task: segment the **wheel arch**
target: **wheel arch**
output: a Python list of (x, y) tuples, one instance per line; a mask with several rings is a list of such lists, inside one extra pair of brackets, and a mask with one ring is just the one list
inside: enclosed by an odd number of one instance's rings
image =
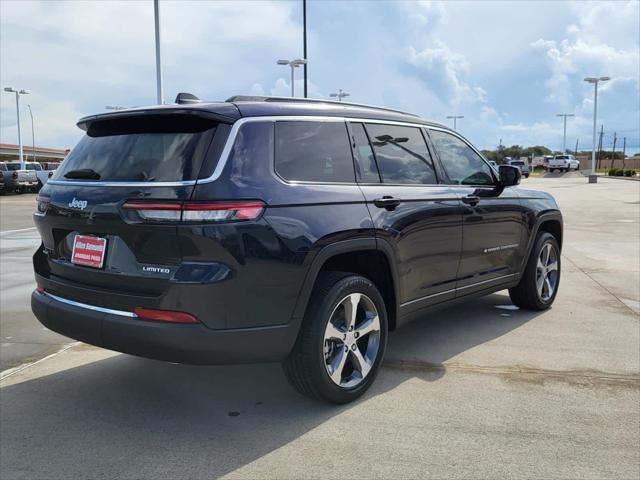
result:
[(398, 285), (397, 274), (391, 248), (387, 243), (376, 239), (372, 237), (339, 241), (324, 247), (318, 252), (311, 262), (294, 308), (293, 319), (303, 318), (316, 281), (321, 271), (347, 271), (362, 275), (374, 283), (384, 298), (387, 309), (389, 330), (393, 330), (396, 324), (397, 312)]
[(526, 254), (523, 258), (520, 273), (523, 272), (528, 260), (535, 241), (535, 239), (540, 231), (544, 231), (552, 234), (556, 239), (561, 251), (563, 240), (563, 220), (560, 211), (556, 210), (550, 210), (552, 211), (541, 212), (536, 218), (535, 224), (531, 230), (531, 234), (527, 246)]

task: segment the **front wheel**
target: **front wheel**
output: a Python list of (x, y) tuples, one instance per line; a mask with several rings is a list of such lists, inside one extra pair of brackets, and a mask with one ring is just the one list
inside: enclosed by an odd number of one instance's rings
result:
[(554, 301), (559, 287), (561, 268), (560, 250), (556, 238), (548, 232), (539, 232), (520, 282), (516, 287), (509, 289), (510, 297), (515, 305), (523, 309), (536, 310), (544, 310), (550, 307)]
[(387, 317), (384, 301), (376, 286), (368, 279), (358, 275), (342, 272), (323, 272), (319, 276), (315, 286), (294, 348), (282, 365), (291, 384), (304, 395), (338, 404), (350, 402), (364, 394), (374, 381), (385, 353), (387, 337)]

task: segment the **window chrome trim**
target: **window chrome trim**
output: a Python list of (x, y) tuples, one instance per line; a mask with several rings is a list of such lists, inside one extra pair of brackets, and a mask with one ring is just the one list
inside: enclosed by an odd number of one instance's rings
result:
[[(433, 128), (427, 123), (416, 123), (387, 120), (345, 117), (341, 116), (288, 115), (278, 116), (265, 116), (243, 117), (233, 123), (219, 160), (213, 172), (209, 177), (202, 179), (183, 181), (157, 182), (143, 182), (131, 181), (127, 182), (105, 181), (78, 181), (49, 179), (47, 183), (54, 185), (91, 187), (182, 187), (199, 185), (214, 182), (220, 177), (226, 166), (240, 129), (247, 123), (263, 122), (292, 121), (334, 122), (338, 123), (355, 122), (372, 123), (424, 128)], [(450, 132), (443, 127), (443, 131)], [(358, 183), (349, 183), (348, 185), (353, 185)]]
[(133, 312), (124, 311), (100, 307), (66, 299), (50, 293), (45, 291), (44, 293), (37, 293), (40, 295), (46, 296), (51, 298), (59, 302), (67, 304), (72, 306), (81, 308), (102, 313), (117, 315), (132, 318), (138, 318), (138, 315)]

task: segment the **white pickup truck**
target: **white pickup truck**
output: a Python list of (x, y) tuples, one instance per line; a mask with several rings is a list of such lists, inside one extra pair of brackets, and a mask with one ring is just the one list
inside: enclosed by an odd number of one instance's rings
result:
[(58, 168), (59, 164), (57, 163), (46, 163), (42, 164), (37, 162), (28, 162), (25, 167), (29, 170), (35, 170), (37, 178), (38, 183), (37, 188), (38, 191), (47, 183), (48, 179), (52, 176), (54, 171)]
[(562, 172), (566, 172), (572, 170), (579, 170), (580, 163), (573, 155), (567, 154), (562, 155), (555, 155), (553, 158), (549, 159), (546, 169), (550, 171), (558, 170)]

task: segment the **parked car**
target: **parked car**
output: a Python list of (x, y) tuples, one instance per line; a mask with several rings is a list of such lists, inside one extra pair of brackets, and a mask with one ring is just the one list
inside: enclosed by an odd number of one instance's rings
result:
[(24, 169), (21, 168), (21, 164), (18, 162), (2, 162), (6, 170), (3, 169), (4, 190), (7, 192), (15, 192), (19, 193), (26, 192), (35, 192), (38, 184), (35, 171), (26, 164)]
[(522, 176), (526, 178), (528, 178), (530, 174), (530, 169), (528, 165), (525, 161), (521, 160), (508, 160), (508, 165), (514, 166), (518, 168), (521, 172)]
[(562, 172), (566, 172), (572, 170), (579, 170), (579, 162), (574, 156), (569, 154), (563, 155), (557, 155), (550, 159), (547, 166), (547, 170), (551, 171), (558, 170)]
[(4, 163), (0, 163), (0, 195), (4, 195), (5, 191), (5, 175), (7, 175), (8, 169)]
[(39, 191), (47, 182), (49, 178), (51, 178), (54, 172), (57, 168), (58, 164), (47, 163), (43, 164), (36, 162), (30, 162), (26, 164), (28, 170), (33, 170), (36, 172), (37, 182), (37, 186), (36, 190)]
[(176, 105), (155, 106), (85, 117), (77, 124), (87, 133), (40, 192), (34, 220), (43, 241), (33, 258), (37, 287), (31, 298), (33, 314), (49, 329), (90, 344), (135, 355), (180, 363), (211, 364), (282, 361), (287, 378), (301, 393), (338, 404), (353, 401), (370, 388), (383, 360), (389, 332), (413, 320), (427, 321), (431, 311), (508, 288), (513, 302), (522, 309), (541, 310), (551, 307), (559, 288), (563, 222), (558, 206), (549, 193), (519, 188), (520, 169), (503, 164), (495, 171), (472, 144), (454, 130), (407, 113), (381, 108), (307, 100), (239, 96), (217, 103), (184, 103), (179, 95)]

